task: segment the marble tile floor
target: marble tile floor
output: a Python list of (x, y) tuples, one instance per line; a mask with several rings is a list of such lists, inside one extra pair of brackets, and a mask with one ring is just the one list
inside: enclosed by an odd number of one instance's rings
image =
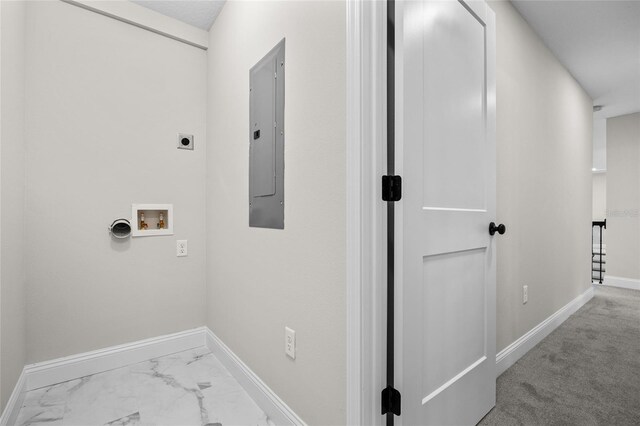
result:
[(207, 348), (201, 348), (178, 353), (117, 369), (88, 376), (28, 392), (16, 422), (17, 426), (33, 426), (37, 425), (58, 426), (76, 425), (81, 426), (105, 425), (118, 426), (189, 426), (193, 425), (206, 426), (254, 425), (265, 426), (274, 426), (269, 419), (219, 361)]

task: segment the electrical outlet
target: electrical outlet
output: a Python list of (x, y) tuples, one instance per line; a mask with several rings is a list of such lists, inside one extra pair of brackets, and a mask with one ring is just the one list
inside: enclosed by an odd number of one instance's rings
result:
[(176, 251), (177, 249), (177, 257), (183, 257), (188, 256), (188, 247), (187, 240), (177, 240)]
[(522, 299), (523, 297), (523, 304), (526, 304), (528, 301), (528, 287), (529, 286), (525, 285), (523, 287)]
[(290, 327), (285, 327), (285, 354), (290, 357), (290, 358), (295, 359), (295, 331), (289, 328)]

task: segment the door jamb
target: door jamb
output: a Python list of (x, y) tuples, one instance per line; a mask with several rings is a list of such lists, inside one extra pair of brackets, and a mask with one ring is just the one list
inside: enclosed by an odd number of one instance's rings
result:
[(385, 204), (382, 200), (380, 180), (384, 173), (386, 161), (386, 94), (385, 90), (386, 74), (386, 3), (354, 0), (346, 0), (347, 32), (347, 132), (346, 165), (347, 206), (346, 217), (347, 329), (346, 337), (347, 359), (346, 408), (348, 425), (382, 425), (380, 393), (384, 387), (384, 328), (386, 323), (384, 294), (386, 271), (386, 235), (384, 227), (386, 216)]

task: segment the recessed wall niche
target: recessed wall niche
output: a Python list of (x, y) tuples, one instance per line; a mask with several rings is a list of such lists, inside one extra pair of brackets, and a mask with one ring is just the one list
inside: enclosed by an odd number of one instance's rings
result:
[(132, 237), (151, 236), (173, 235), (173, 208), (172, 204), (132, 204)]

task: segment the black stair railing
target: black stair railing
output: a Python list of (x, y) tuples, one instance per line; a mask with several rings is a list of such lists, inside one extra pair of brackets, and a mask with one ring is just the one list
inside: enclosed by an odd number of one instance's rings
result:
[[(606, 229), (606, 219), (603, 221), (593, 221), (592, 224), (592, 279), (597, 279), (602, 285), (605, 271), (605, 255), (603, 245), (603, 230)], [(596, 246), (594, 240), (594, 230), (598, 228), (597, 247), (597, 252), (595, 248)]]

